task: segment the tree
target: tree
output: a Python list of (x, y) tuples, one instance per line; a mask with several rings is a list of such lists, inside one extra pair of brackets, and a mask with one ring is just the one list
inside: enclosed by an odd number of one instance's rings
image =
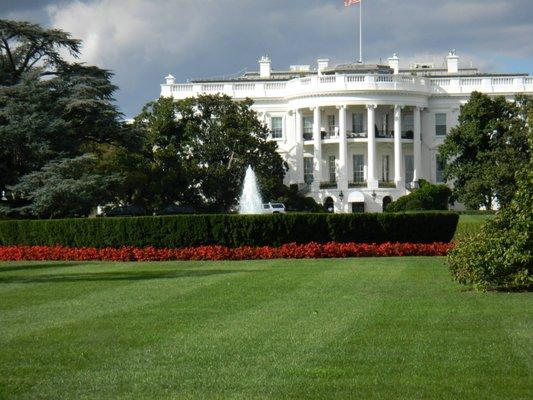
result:
[(77, 157), (87, 153), (99, 154), (109, 146), (128, 146), (133, 141), (131, 130), (121, 122), (122, 116), (114, 104), (113, 95), (117, 88), (111, 83), (112, 73), (97, 67), (68, 62), (61, 57), (64, 50), (76, 57), (79, 51), (80, 41), (59, 30), (47, 30), (31, 23), (0, 20), (0, 191), (19, 182), (22, 177), (43, 167), (54, 160)]
[(508, 207), (501, 210), (494, 219), (486, 223), (479, 234), (469, 237), (458, 243), (456, 247), (449, 253), (447, 262), (455, 279), (461, 283), (468, 284), (480, 289), (531, 289), (533, 281), (531, 274), (531, 267), (533, 263), (533, 110), (529, 115), (529, 159), (527, 164), (523, 165), (516, 175), (517, 189)]
[(103, 175), (96, 172), (97, 162), (96, 156), (90, 154), (77, 157), (52, 161), (46, 165), (39, 171), (33, 172), (24, 176), (17, 185), (9, 188), (15, 197), (21, 199), (24, 204), (13, 210), (23, 215), (45, 218), (88, 216), (92, 209), (99, 204), (105, 203), (112, 199), (111, 191), (114, 186), (121, 183), (121, 177), (117, 175)]
[[(202, 211), (228, 211), (235, 205), (239, 195), (247, 166), (251, 165), (256, 172), (264, 199), (275, 198), (282, 190), (285, 165), (276, 150), (276, 144), (268, 140), (269, 129), (258, 120), (255, 112), (251, 108), (252, 100), (237, 102), (227, 96), (206, 95), (175, 102), (171, 99), (163, 98), (147, 104), (135, 119), (134, 127), (142, 139), (142, 148), (137, 155), (117, 154), (118, 164), (129, 173), (141, 173), (145, 177), (137, 177), (142, 189), (134, 185), (128, 187), (127, 196), (131, 201), (135, 197), (139, 203), (151, 208), (155, 208), (176, 202), (193, 206)], [(127, 181), (135, 183), (127, 177)]]
[(491, 210), (494, 199), (503, 207), (508, 205), (516, 190), (516, 172), (528, 162), (530, 150), (527, 143), (528, 131), (526, 122), (528, 110), (532, 107), (531, 99), (524, 97), (517, 97), (515, 102), (509, 102), (503, 97), (492, 98), (484, 94), (473, 92), (467, 104), (461, 107), (458, 125), (452, 129), (439, 149), (440, 159), (445, 162), (444, 175), (445, 179), (454, 183), (453, 198), (465, 204), (467, 208), (477, 209), (481, 206)]
[(81, 41), (72, 38), (70, 34), (58, 29), (45, 29), (38, 25), (27, 22), (0, 19), (0, 86), (14, 85), (19, 82), (24, 74), (35, 67), (40, 66), (40, 76), (54, 74), (67, 64), (62, 55), (62, 49), (77, 59), (80, 51)]

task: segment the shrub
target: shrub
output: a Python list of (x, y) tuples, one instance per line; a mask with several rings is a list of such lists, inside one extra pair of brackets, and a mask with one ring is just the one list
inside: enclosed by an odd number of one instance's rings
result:
[(421, 210), (447, 210), (448, 208), (449, 199), (452, 193), (451, 189), (447, 186), (442, 184), (437, 185), (431, 184), (423, 180), (420, 180), (420, 187), (409, 194), (399, 198), (388, 206), (386, 210), (388, 212), (416, 211)]
[[(529, 167), (524, 169), (517, 178), (518, 190), (509, 206), (502, 210), (482, 227), (480, 233), (471, 236), (459, 241), (455, 250), (451, 251), (448, 257), (448, 265), (456, 280), (462, 283), (471, 285), (479, 289), (516, 289), (531, 288), (532, 284), (531, 271), (533, 264), (533, 156)], [(533, 138), (530, 143), (533, 147)]]
[(180, 248), (207, 245), (219, 245), (233, 248), (243, 246), (278, 246), (293, 242), (300, 244), (311, 243), (344, 242), (371, 243), (398, 242), (423, 243), (448, 242), (453, 238), (459, 215), (452, 213), (381, 214), (327, 214), (287, 214), (247, 216), (241, 215), (189, 215), (158, 217), (82, 219), (6, 221), (0, 221), (0, 245), (58, 245), (70, 247), (93, 247), (97, 248), (131, 246), (135, 247)]

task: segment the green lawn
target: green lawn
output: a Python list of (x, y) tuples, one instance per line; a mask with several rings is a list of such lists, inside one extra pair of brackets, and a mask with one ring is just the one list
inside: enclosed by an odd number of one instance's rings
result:
[(0, 263), (0, 398), (96, 399), (109, 398), (136, 399), (267, 399), (272, 398), (327, 399), (431, 399), (530, 399), (533, 392), (532, 373), (532, 293), (475, 293), (453, 282), (441, 258), (392, 258), (378, 259), (308, 260), (240, 262), (106, 263)]
[(464, 214), (460, 216), (456, 232), (453, 240), (460, 240), (463, 236), (474, 234), (480, 231), (483, 224), (490, 219), (494, 218), (494, 215), (487, 214), (473, 215), (466, 215)]

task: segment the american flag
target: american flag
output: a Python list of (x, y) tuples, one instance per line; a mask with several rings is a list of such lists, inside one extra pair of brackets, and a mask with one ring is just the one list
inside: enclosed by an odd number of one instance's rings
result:
[(344, 0), (344, 4), (346, 7), (360, 3), (361, 0)]

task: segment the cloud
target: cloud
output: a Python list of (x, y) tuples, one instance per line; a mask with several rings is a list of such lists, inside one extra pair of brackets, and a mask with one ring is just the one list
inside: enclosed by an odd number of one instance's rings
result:
[[(84, 40), (82, 60), (115, 71), (117, 84), (121, 87), (118, 99), (128, 116), (136, 114), (143, 103), (157, 97), (163, 76), (171, 71), (181, 82), (190, 78), (219, 76), (236, 72), (246, 67), (255, 69), (258, 56), (270, 54), (275, 68), (286, 68), (289, 64), (314, 63), (317, 58), (328, 57), (338, 63), (356, 59), (357, 7), (345, 8), (341, 0), (78, 0), (57, 2), (46, 7), (46, 12), (51, 25), (61, 28)], [(532, 66), (533, 42), (533, 8), (528, 0), (505, 2), (498, 0), (429, 1), (425, 0), (373, 0), (365, 3), (365, 58), (370, 61), (386, 60), (393, 52), (399, 52), (404, 66), (419, 56), (424, 61), (433, 60), (438, 66), (449, 49), (456, 48), (464, 61), (473, 60), (492, 68), (504, 68), (506, 57), (529, 60)]]

